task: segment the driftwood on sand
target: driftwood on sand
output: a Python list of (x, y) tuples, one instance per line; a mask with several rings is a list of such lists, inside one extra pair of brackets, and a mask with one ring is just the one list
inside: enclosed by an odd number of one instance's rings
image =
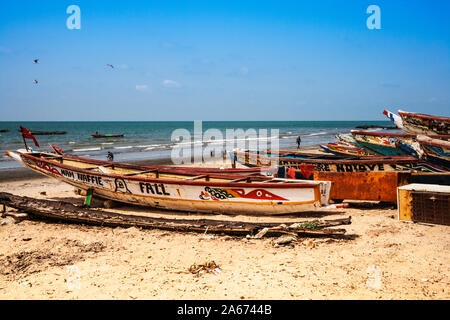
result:
[(130, 215), (91, 209), (74, 205), (66, 202), (37, 199), (19, 196), (4, 192), (0, 192), (0, 204), (2, 204), (37, 217), (53, 219), (70, 222), (106, 226), (132, 227), (178, 231), (212, 233), (220, 233), (234, 235), (255, 235), (263, 230), (265, 236), (279, 236), (285, 234), (301, 234), (302, 236), (315, 235), (342, 235), (347, 231), (344, 229), (328, 229), (332, 227), (351, 224), (351, 217), (341, 219), (318, 221), (320, 220), (283, 223), (260, 223), (206, 219), (199, 219), (195, 220), (159, 218), (144, 216)]

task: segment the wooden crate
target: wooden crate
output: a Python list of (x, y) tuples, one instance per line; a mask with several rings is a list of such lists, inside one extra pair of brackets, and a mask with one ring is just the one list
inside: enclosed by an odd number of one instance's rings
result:
[(397, 189), (398, 219), (404, 221), (418, 222), (434, 224), (450, 225), (450, 186), (426, 184), (411, 184), (402, 186)]

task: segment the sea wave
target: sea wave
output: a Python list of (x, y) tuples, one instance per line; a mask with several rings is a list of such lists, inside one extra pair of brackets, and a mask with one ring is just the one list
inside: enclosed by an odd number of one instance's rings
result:
[(97, 148), (85, 148), (77, 149), (73, 149), (74, 152), (78, 152), (93, 151), (98, 151), (102, 149), (99, 147), (95, 147)]
[(318, 132), (302, 135), (305, 136), (315, 136), (322, 135), (331, 134), (331, 132), (323, 131), (325, 132)]

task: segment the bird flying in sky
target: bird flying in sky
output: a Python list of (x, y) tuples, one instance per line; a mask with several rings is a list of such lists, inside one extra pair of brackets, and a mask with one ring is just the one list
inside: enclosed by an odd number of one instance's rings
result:
[(32, 81), (35, 83), (33, 84), (38, 84), (38, 81), (36, 80)]
[(34, 64), (38, 64), (39, 59), (34, 59)]
[(115, 67), (111, 64), (106, 64), (106, 66), (113, 68)]

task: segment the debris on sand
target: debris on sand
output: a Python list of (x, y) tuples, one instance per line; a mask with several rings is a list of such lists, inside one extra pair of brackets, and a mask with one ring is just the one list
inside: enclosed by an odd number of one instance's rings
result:
[(273, 246), (277, 247), (283, 245), (288, 245), (292, 243), (297, 241), (297, 237), (293, 235), (283, 235), (276, 239), (272, 242)]
[(201, 275), (207, 273), (213, 273), (217, 275), (217, 274), (221, 273), (221, 270), (219, 266), (213, 261), (209, 261), (202, 264), (197, 264), (195, 263), (189, 267), (189, 272), (194, 273), (192, 274)]

